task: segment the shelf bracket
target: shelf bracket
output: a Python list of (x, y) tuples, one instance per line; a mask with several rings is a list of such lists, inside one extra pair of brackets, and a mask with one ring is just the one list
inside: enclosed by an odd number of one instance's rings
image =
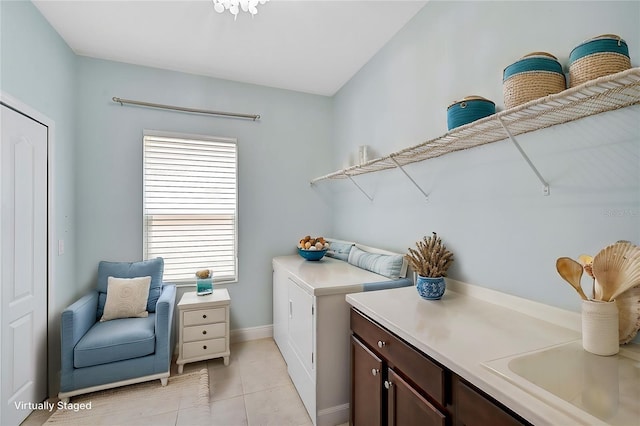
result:
[(516, 140), (500, 117), (497, 117), (497, 119), (502, 126), (511, 141), (515, 146), (521, 155), (535, 174), (539, 180), (543, 185), (543, 194), (546, 196), (550, 195), (549, 185), (542, 176)]
[(360, 191), (363, 194), (372, 202), (373, 202), (373, 198), (367, 194), (367, 192), (349, 175), (345, 173), (345, 175)]
[(423, 195), (428, 202), (429, 196), (418, 184), (406, 171), (397, 161), (393, 156), (390, 156), (391, 161), (396, 165), (412, 183)]

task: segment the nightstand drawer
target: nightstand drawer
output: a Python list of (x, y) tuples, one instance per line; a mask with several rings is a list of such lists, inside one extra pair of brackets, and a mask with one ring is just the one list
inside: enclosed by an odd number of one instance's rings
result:
[(224, 352), (226, 349), (226, 338), (219, 338), (217, 339), (213, 339), (187, 343), (183, 343), (183, 358), (186, 359), (195, 358)]
[(188, 342), (212, 339), (216, 338), (225, 337), (226, 331), (226, 323), (222, 322), (219, 323), (196, 326), (185, 327), (183, 331), (183, 341)]
[(184, 312), (184, 326), (198, 325), (209, 324), (219, 322), (226, 322), (226, 308), (210, 308), (212, 309), (207, 309), (187, 311)]

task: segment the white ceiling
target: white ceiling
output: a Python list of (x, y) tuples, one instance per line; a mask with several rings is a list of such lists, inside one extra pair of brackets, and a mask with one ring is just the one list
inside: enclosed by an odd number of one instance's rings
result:
[(192, 0), (170, 1), (163, 0), (119, 1), (84, 0), (80, 1), (36, 0), (35, 5), (76, 54), (86, 56), (160, 68), (309, 93), (332, 96), (425, 5), (427, 1), (377, 0), (358, 1), (342, 0), (272, 0), (258, 7), (258, 14), (253, 17), (241, 11), (236, 21), (227, 10), (222, 14), (215, 13), (211, 0)]

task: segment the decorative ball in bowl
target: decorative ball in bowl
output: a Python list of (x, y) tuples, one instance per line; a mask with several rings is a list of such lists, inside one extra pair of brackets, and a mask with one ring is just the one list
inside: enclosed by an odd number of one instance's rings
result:
[(329, 247), (329, 242), (325, 240), (322, 236), (314, 238), (308, 235), (299, 240), (298, 247), (298, 252), (301, 256), (307, 260), (316, 261), (321, 259), (326, 253)]
[(310, 250), (298, 248), (298, 253), (305, 259), (311, 261), (317, 261), (323, 258), (326, 253), (328, 249), (316, 250)]

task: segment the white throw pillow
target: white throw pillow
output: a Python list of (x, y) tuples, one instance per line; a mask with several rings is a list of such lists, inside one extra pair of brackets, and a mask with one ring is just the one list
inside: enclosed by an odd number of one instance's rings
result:
[(142, 318), (148, 316), (148, 311), (146, 310), (151, 280), (150, 276), (131, 278), (119, 278), (108, 276), (107, 295), (103, 315), (100, 320), (101, 322), (115, 319), (135, 317)]

